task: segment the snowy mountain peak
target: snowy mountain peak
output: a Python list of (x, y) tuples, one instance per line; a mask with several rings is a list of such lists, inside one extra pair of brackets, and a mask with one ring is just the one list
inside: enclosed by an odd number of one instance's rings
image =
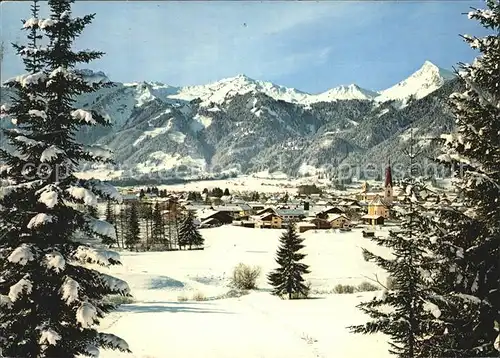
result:
[(344, 100), (350, 100), (354, 99), (363, 100), (370, 100), (378, 96), (379, 93), (372, 91), (364, 89), (355, 84), (348, 85), (342, 85), (331, 89), (325, 92), (315, 96), (314, 101), (316, 102), (321, 101)]
[(88, 69), (76, 69), (75, 71), (77, 74), (82, 75), (85, 80), (91, 83), (107, 82), (111, 82), (107, 76), (104, 72), (100, 71), (95, 71)]
[(455, 76), (452, 72), (441, 68), (429, 61), (425, 61), (421, 68), (415, 72), (406, 79), (391, 87), (385, 90), (381, 91), (381, 95), (377, 97), (377, 101), (384, 102), (382, 101), (394, 100), (398, 102), (402, 105), (404, 105), (412, 95), (416, 99), (421, 99), (442, 86), (445, 82), (454, 78)]
[(243, 74), (238, 74), (237, 76), (223, 79), (216, 82), (205, 85), (189, 86), (181, 88), (178, 93), (168, 97), (175, 99), (187, 100), (189, 101), (199, 97), (202, 101), (202, 106), (211, 102), (219, 104), (232, 97), (238, 94), (245, 94), (251, 92), (265, 94), (275, 99), (279, 99), (289, 102), (300, 102), (307, 94), (294, 89), (281, 86), (268, 82), (253, 79)]

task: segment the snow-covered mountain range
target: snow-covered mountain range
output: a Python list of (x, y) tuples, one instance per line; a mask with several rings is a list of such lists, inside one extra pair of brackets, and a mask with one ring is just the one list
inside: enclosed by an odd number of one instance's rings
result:
[[(333, 170), (343, 161), (354, 160), (358, 163), (377, 158), (384, 162), (388, 148), (397, 156), (399, 146), (404, 145), (404, 132), (410, 124), (420, 130), (422, 134), (443, 132), (451, 127), (453, 122), (443, 102), (457, 85), (452, 73), (442, 69), (427, 61), (419, 70), (391, 88), (378, 92), (367, 90), (354, 84), (333, 88), (321, 94), (312, 94), (239, 75), (206, 85), (179, 87), (150, 82), (132, 83), (119, 83), (78, 99), (77, 106), (101, 112), (114, 126), (90, 128), (78, 133), (78, 139), (87, 144), (97, 144), (111, 149), (115, 154), (115, 160), (122, 168), (126, 165), (127, 171), (105, 168), (99, 168), (101, 173), (134, 177), (162, 172), (162, 177), (204, 175), (208, 173), (229, 171), (244, 173), (266, 170), (281, 170), (293, 175), (313, 170)], [(108, 80), (104, 73), (82, 70), (82, 74), (91, 82)], [(3, 88), (1, 102), (8, 102), (8, 91)]]
[[(146, 98), (155, 92), (159, 97), (190, 101), (198, 98), (202, 100), (202, 105), (213, 103), (219, 104), (237, 94), (256, 93), (262, 93), (274, 99), (294, 103), (307, 105), (313, 103), (341, 100), (374, 100), (380, 102), (391, 100), (404, 102), (411, 96), (420, 99), (442, 86), (445, 81), (453, 78), (454, 74), (449, 71), (442, 69), (427, 60), (422, 67), (406, 79), (385, 90), (378, 92), (362, 88), (355, 84), (343, 85), (330, 89), (325, 92), (317, 94), (310, 94), (299, 90), (278, 85), (268, 82), (253, 79), (243, 74), (230, 78), (223, 79), (214, 83), (204, 85), (180, 87), (175, 87), (158, 83), (149, 83), (149, 93)], [(141, 86), (141, 83), (133, 83), (128, 86)]]

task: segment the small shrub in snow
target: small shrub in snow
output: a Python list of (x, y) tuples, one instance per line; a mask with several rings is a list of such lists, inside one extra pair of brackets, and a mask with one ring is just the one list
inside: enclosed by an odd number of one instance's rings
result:
[(207, 299), (205, 295), (201, 292), (197, 291), (199, 292), (194, 293), (192, 297), (192, 300), (195, 301), (206, 301)]
[(340, 294), (350, 294), (355, 292), (356, 291), (356, 287), (352, 285), (345, 285), (339, 284), (335, 286), (334, 291), (335, 293)]
[(370, 282), (365, 281), (358, 285), (357, 290), (359, 292), (365, 292), (381, 290), (383, 288), (381, 287), (380, 287), (370, 283)]
[(256, 281), (261, 274), (261, 270), (258, 266), (253, 267), (240, 263), (234, 268), (232, 277), (231, 278), (231, 286), (238, 289), (243, 290), (250, 290), (256, 288)]
[(179, 295), (177, 298), (178, 302), (184, 302), (188, 301), (188, 297), (184, 295)]

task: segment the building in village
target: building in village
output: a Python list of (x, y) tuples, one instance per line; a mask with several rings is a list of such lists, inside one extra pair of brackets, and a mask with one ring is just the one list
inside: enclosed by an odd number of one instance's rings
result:
[(368, 213), (360, 218), (367, 224), (372, 225), (383, 225), (386, 219), (390, 218), (390, 209), (393, 204), (394, 200), (394, 193), (391, 167), (390, 162), (386, 168), (385, 174), (384, 191), (382, 196), (379, 194), (374, 197), (368, 204)]
[(348, 226), (351, 224), (349, 218), (344, 214), (330, 214), (327, 219), (330, 224), (331, 229), (332, 228), (342, 228)]
[(255, 227), (258, 228), (263, 228), (280, 229), (282, 228), (283, 220), (281, 217), (274, 212), (266, 212), (262, 214), (252, 217), (252, 218), (255, 223)]

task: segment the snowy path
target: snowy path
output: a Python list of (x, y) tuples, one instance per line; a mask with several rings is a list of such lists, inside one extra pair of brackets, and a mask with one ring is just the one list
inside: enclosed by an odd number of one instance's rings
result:
[[(236, 357), (309, 358), (318, 357), (304, 341), (292, 330), (286, 329), (285, 325), (257, 311), (249, 310), (248, 305), (235, 298), (221, 301), (146, 303), (128, 305), (123, 308), (120, 319), (112, 324), (109, 330), (126, 338), (134, 353), (130, 355), (111, 352), (102, 352), (101, 358), (116, 357), (159, 358), (167, 355), (171, 357), (207, 357), (232, 358)], [(133, 327), (139, 327), (132, 336), (128, 335)]]
[(139, 303), (122, 306), (121, 310), (107, 319), (102, 325), (105, 330), (119, 335), (127, 340), (133, 351), (132, 355), (113, 352), (102, 352), (101, 358), (160, 358), (166, 356), (177, 358), (197, 357), (218, 358), (232, 358), (236, 357), (251, 358), (313, 358), (358, 357), (370, 351), (370, 358), (387, 357), (385, 341), (381, 336), (360, 336), (349, 334), (345, 327), (356, 322), (356, 314), (352, 295), (339, 295), (322, 299), (302, 301), (282, 301), (262, 292), (257, 292), (243, 298), (200, 302), (161, 302)]

